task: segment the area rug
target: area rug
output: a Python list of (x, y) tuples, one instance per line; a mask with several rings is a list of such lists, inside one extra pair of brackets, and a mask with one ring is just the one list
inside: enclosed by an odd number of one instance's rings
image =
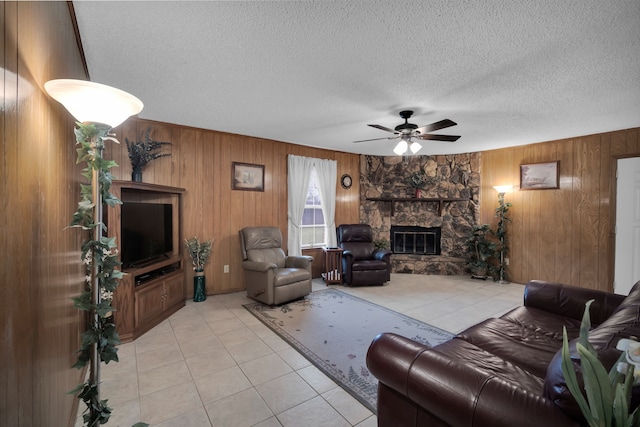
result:
[(431, 347), (451, 339), (453, 334), (335, 289), (327, 289), (313, 292), (303, 299), (279, 306), (271, 307), (258, 302), (243, 306), (348, 392), (376, 414), (377, 380), (366, 368), (366, 353), (371, 342), (381, 332), (392, 332), (406, 337)]

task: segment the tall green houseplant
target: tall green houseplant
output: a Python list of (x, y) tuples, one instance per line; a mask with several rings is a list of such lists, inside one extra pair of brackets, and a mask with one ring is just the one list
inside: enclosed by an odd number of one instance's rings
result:
[(487, 237), (491, 232), (489, 224), (474, 225), (470, 234), (464, 245), (465, 245), (467, 253), (467, 266), (470, 270), (472, 274), (472, 278), (484, 279), (493, 272), (493, 268), (489, 260), (495, 255), (498, 245)]

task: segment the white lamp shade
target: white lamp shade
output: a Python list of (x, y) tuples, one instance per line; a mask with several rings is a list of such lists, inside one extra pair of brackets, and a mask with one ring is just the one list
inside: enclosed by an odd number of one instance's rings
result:
[(499, 193), (506, 193), (510, 191), (511, 191), (512, 187), (511, 185), (503, 185), (501, 186), (494, 186), (493, 188)]
[(76, 120), (83, 123), (88, 122), (106, 124), (113, 128), (119, 125), (131, 116), (139, 113), (143, 108), (143, 103), (136, 97), (124, 91), (102, 84), (81, 80), (59, 79), (46, 82), (44, 86), (49, 95), (59, 102), (74, 116)]
[(412, 153), (415, 154), (422, 148), (421, 144), (420, 144), (417, 142), (413, 142), (409, 147)]
[(403, 138), (396, 146), (393, 151), (396, 155), (402, 155), (407, 151), (408, 147), (408, 145), (407, 143)]

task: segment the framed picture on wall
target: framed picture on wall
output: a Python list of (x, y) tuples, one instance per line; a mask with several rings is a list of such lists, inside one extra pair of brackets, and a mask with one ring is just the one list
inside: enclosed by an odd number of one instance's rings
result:
[(520, 189), (523, 190), (550, 189), (559, 189), (559, 161), (529, 164), (520, 164)]
[(264, 192), (264, 165), (248, 164), (246, 163), (232, 162), (232, 190), (257, 191)]

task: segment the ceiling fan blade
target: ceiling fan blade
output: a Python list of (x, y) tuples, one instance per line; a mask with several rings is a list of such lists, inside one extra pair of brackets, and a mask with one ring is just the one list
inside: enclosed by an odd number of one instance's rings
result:
[(452, 121), (453, 120), (445, 119), (416, 129), (415, 132), (419, 132), (420, 134), (424, 134), (430, 132), (436, 131), (442, 129), (457, 125), (457, 123)]
[(380, 140), (390, 140), (399, 138), (399, 136), (393, 136), (395, 137), (390, 137), (378, 138), (362, 140), (353, 141), (353, 143), (357, 143), (364, 142)]
[(425, 135), (418, 135), (414, 137), (421, 140), (435, 140), (453, 142), (458, 140), (461, 136), (451, 135), (428, 134), (427, 134), (423, 134)]
[(380, 125), (373, 124), (369, 124), (367, 125), (384, 131), (385, 131), (393, 133), (397, 133), (396, 131)]

